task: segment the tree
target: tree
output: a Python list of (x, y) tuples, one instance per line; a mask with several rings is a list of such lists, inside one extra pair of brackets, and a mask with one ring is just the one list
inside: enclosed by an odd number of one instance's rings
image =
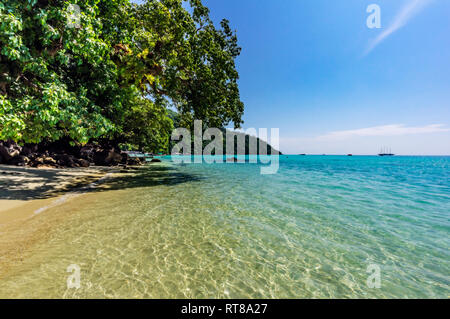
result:
[[(222, 127), (232, 121), (238, 128), (242, 122), (243, 104), (239, 99), (238, 76), (234, 62), (240, 51), (235, 36), (226, 20), (222, 21), (220, 29), (216, 29), (209, 18), (209, 10), (198, 0), (189, 1), (192, 13), (185, 9), (181, 0), (149, 0), (140, 6), (127, 0), (0, 0), (0, 140), (10, 139), (18, 142), (35, 143), (69, 138), (72, 142), (83, 144), (93, 140), (108, 139), (146, 149), (156, 150), (165, 148), (172, 125), (167, 108), (177, 108), (180, 125), (191, 126), (193, 119), (202, 119), (207, 125)], [(80, 6), (79, 26), (70, 28), (68, 22), (72, 14), (73, 4)]]
[(240, 49), (237, 45), (237, 38), (230, 28), (227, 19), (221, 22), (221, 29), (217, 30), (209, 17), (209, 10), (198, 0), (189, 1), (192, 8), (192, 14), (183, 8), (181, 0), (149, 0), (143, 5), (137, 7), (137, 33), (133, 36), (135, 48), (139, 53), (131, 56), (128, 62), (130, 66), (124, 73), (131, 82), (139, 86), (148, 94), (154, 97), (164, 96), (176, 107), (180, 114), (182, 125), (188, 127), (192, 125), (194, 119), (202, 120), (208, 127), (223, 127), (232, 121), (237, 128), (242, 124), (243, 104), (240, 100), (237, 81), (239, 76), (236, 70), (234, 60), (240, 53)]
[(105, 135), (115, 129), (115, 125), (107, 115), (120, 111), (127, 98), (127, 92), (117, 85), (117, 67), (112, 60), (113, 53), (108, 42), (100, 31), (104, 22), (99, 16), (107, 17), (95, 3), (100, 1), (77, 1), (83, 9), (79, 28), (67, 28), (67, 20), (70, 14), (69, 1), (7, 0), (0, 2), (0, 44), (2, 48), (0, 55), (0, 85), (1, 89), (0, 138), (26, 142), (39, 142), (45, 139), (57, 140), (63, 137), (69, 137), (75, 141), (85, 143), (90, 139)]

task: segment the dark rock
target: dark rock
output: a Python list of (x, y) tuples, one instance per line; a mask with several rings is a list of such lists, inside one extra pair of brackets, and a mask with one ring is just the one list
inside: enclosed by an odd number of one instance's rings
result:
[(49, 156), (47, 156), (43, 158), (44, 164), (54, 166), (58, 165), (57, 164), (56, 160)]
[(102, 166), (114, 166), (120, 164), (122, 160), (122, 155), (115, 151), (115, 149), (111, 149), (109, 150), (104, 150), (95, 152), (93, 156), (93, 161), (95, 165)]
[(142, 165), (142, 160), (140, 158), (136, 157), (128, 157), (127, 161), (127, 165), (135, 166), (140, 165)]
[(44, 158), (42, 157), (37, 157), (32, 161), (31, 166), (36, 167), (38, 167), (40, 165), (44, 165)]
[(26, 166), (30, 161), (28, 157), (22, 155), (18, 155), (18, 156), (12, 158), (8, 163), (9, 165), (22, 166)]
[(82, 159), (78, 159), (77, 161), (80, 167), (82, 167), (86, 168), (90, 166), (90, 162), (88, 160)]
[(57, 162), (60, 166), (67, 167), (75, 168), (78, 167), (89, 167), (91, 163), (87, 160), (74, 157), (76, 156), (64, 154), (58, 156), (58, 160)]
[(163, 162), (159, 159), (153, 158), (151, 161), (151, 163), (158, 163)]
[(125, 167), (127, 163), (129, 158), (128, 154), (124, 152), (121, 152), (122, 158), (122, 160), (120, 164), (123, 165), (125, 165)]
[(95, 165), (99, 166), (103, 166), (107, 165), (107, 164), (105, 160), (108, 155), (108, 152), (106, 151), (95, 151), (93, 155), (93, 161)]
[(122, 160), (122, 155), (119, 153), (113, 150), (109, 152), (107, 157), (106, 160), (105, 160), (108, 165), (118, 165)]
[(58, 165), (62, 166), (66, 166), (71, 167), (74, 161), (73, 159), (74, 157), (70, 155), (66, 154), (59, 154), (53, 157), (56, 159)]
[(21, 155), (29, 157), (29, 156), (38, 151), (38, 145), (34, 144), (27, 144), (23, 146), (21, 153)]
[(9, 162), (12, 158), (17, 156), (21, 154), (20, 153), (22, 149), (22, 147), (15, 143), (10, 141), (5, 141), (7, 142), (2, 142), (0, 145), (0, 155), (3, 159), (4, 161)]
[[(88, 144), (83, 146), (70, 143), (68, 139), (63, 140), (52, 142), (45, 141), (38, 144), (26, 144), (22, 147), (16, 143), (11, 141), (0, 141), (0, 163), (15, 165), (28, 165), (34, 167), (88, 167), (93, 163), (102, 166), (115, 166), (121, 164), (126, 165), (128, 162), (128, 156), (122, 154), (118, 146), (111, 142), (101, 140), (100, 144)], [(137, 159), (132, 162), (136, 165), (141, 165), (140, 160)]]
[(71, 144), (71, 140), (68, 138), (63, 138), (59, 140), (51, 142), (47, 141), (44, 141), (38, 144), (38, 148), (35, 152), (49, 156), (53, 156), (57, 154), (69, 154), (78, 156), (80, 146), (74, 145), (76, 144)]
[(90, 144), (83, 146), (80, 150), (80, 157), (91, 162), (94, 162), (94, 153), (99, 151), (99, 150), (98, 146), (91, 144)]

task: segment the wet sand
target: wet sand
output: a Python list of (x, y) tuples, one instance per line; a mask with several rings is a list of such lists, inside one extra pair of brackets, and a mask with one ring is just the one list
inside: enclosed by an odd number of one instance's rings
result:
[(9, 270), (20, 264), (25, 256), (36, 243), (46, 240), (54, 227), (62, 220), (66, 218), (68, 214), (45, 214), (46, 210), (56, 207), (85, 194), (86, 188), (96, 185), (106, 176), (119, 172), (118, 168), (101, 167), (57, 169), (48, 168), (42, 169), (18, 167), (0, 165), (0, 278)]

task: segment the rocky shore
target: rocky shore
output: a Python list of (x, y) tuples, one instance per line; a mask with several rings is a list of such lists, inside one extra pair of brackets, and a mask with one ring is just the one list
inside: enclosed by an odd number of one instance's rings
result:
[(97, 166), (125, 166), (129, 165), (131, 166), (144, 164), (142, 159), (135, 157), (131, 157), (126, 153), (121, 151), (117, 146), (105, 144), (104, 145), (96, 144), (89, 144), (82, 146), (72, 146), (68, 143), (62, 142), (31, 144), (26, 144), (22, 146), (12, 141), (0, 141), (0, 164), (28, 167), (43, 168), (71, 168)]

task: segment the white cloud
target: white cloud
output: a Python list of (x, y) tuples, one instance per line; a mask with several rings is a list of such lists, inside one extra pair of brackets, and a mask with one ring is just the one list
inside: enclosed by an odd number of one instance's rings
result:
[(405, 4), (395, 18), (391, 25), (385, 30), (376, 38), (370, 42), (366, 50), (364, 55), (368, 54), (378, 45), (392, 34), (407, 24), (409, 20), (417, 14), (434, 0), (410, 0)]
[(336, 131), (320, 136), (315, 139), (320, 140), (340, 140), (355, 137), (383, 136), (396, 136), (403, 135), (420, 134), (433, 133), (446, 132), (450, 131), (450, 128), (446, 128), (444, 124), (434, 124), (425, 126), (417, 127), (408, 127), (402, 124), (393, 124), (391, 125), (377, 126), (373, 127), (351, 130)]
[(442, 124), (436, 124), (420, 126), (408, 126), (401, 124), (393, 124), (350, 130), (344, 130), (331, 132), (318, 136), (288, 137), (281, 134), (280, 143), (281, 152), (288, 154), (297, 154), (301, 153), (312, 154), (362, 154), (373, 155), (377, 154), (381, 146), (386, 146), (392, 149), (396, 154), (411, 155), (450, 155), (450, 127)]

